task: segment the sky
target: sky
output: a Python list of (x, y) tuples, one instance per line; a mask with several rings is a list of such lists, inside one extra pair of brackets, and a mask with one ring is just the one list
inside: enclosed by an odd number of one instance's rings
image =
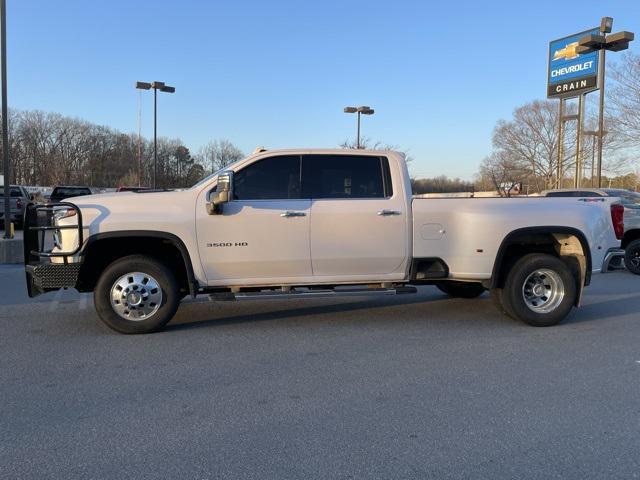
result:
[[(163, 81), (177, 89), (175, 94), (158, 94), (158, 136), (181, 138), (194, 154), (211, 139), (227, 138), (249, 154), (257, 145), (269, 148), (334, 147), (355, 136), (355, 117), (342, 112), (346, 105), (370, 105), (376, 114), (363, 118), (362, 133), (370, 139), (399, 147), (413, 157), (412, 174), (419, 176), (445, 175), (471, 179), (481, 160), (491, 152), (491, 134), (497, 120), (508, 119), (516, 106), (545, 97), (548, 41), (599, 25), (601, 16), (614, 16), (614, 31), (629, 30), (640, 34), (640, 0), (579, 1), (513, 0), (459, 1), (261, 1), (7, 0), (9, 106), (18, 109), (37, 109), (80, 118), (127, 132), (138, 132), (138, 103), (141, 102), (141, 134), (150, 138), (153, 132), (152, 92), (134, 90), (135, 81)], [(640, 53), (640, 38), (631, 49)]]

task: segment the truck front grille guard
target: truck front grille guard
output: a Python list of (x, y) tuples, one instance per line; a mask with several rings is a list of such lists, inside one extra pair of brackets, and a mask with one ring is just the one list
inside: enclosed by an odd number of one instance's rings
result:
[[(39, 205), (33, 204), (26, 207), (24, 215), (23, 230), (24, 242), (24, 254), (25, 264), (33, 262), (39, 262), (42, 257), (46, 258), (63, 257), (66, 264), (68, 262), (68, 258), (74, 256), (81, 250), (83, 243), (83, 230), (82, 215), (80, 210), (75, 204), (68, 202), (59, 202)], [(66, 229), (76, 229), (78, 233), (78, 240), (76, 248), (73, 251), (53, 252), (53, 248), (46, 250), (46, 232), (51, 231), (58, 231)], [(77, 218), (77, 223), (72, 225), (54, 225), (54, 213), (62, 208), (70, 209), (75, 211), (75, 218)]]

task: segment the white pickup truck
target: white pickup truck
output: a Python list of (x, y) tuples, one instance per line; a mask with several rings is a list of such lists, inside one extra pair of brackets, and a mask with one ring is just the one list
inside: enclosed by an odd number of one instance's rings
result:
[[(71, 286), (82, 292), (94, 292), (94, 303), (100, 318), (110, 327), (122, 333), (144, 333), (159, 330), (171, 320), (185, 295), (209, 294), (214, 299), (269, 298), (412, 293), (417, 285), (431, 284), (453, 297), (474, 298), (489, 290), (500, 310), (535, 327), (558, 324), (579, 302), (583, 287), (590, 283), (591, 273), (606, 270), (610, 257), (620, 254), (620, 239), (624, 231), (622, 206), (607, 198), (590, 201), (568, 198), (516, 198), (422, 199), (412, 197), (409, 174), (402, 154), (390, 151), (314, 150), (259, 151), (185, 190), (130, 192), (87, 196), (68, 202), (30, 207), (25, 218), (25, 259), (29, 296)], [(46, 249), (51, 234), (53, 246)]]

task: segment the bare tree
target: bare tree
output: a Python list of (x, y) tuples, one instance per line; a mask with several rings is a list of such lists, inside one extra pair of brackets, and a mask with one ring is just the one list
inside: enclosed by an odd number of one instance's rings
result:
[(208, 143), (200, 149), (199, 156), (202, 163), (210, 167), (212, 173), (244, 157), (244, 153), (227, 139), (221, 139), (219, 140), (215, 140)]
[[(399, 146), (391, 144), (387, 144), (381, 141), (373, 141), (367, 137), (361, 137), (360, 142), (360, 149), (370, 150), (391, 151), (396, 151), (404, 154), (406, 163), (408, 164), (412, 162), (414, 158), (409, 155), (408, 150), (400, 148)], [(357, 144), (355, 140), (344, 140), (339, 146), (340, 148), (347, 149), (358, 149)]]
[(627, 52), (623, 57), (621, 62), (613, 66), (611, 77), (615, 82), (608, 97), (611, 107), (611, 114), (608, 119), (608, 126), (614, 125), (628, 146), (640, 147), (640, 55)]
[[(493, 136), (493, 145), (497, 155), (494, 159), (500, 163), (518, 161), (526, 163), (536, 191), (553, 187), (558, 163), (558, 108), (556, 102), (546, 101), (534, 101), (517, 108), (514, 112), (512, 121), (500, 120), (496, 126)], [(565, 170), (571, 166), (572, 158), (565, 155), (563, 169)]]
[(479, 189), (483, 190), (487, 189), (487, 185), (491, 185), (494, 190), (501, 196), (508, 197), (513, 189), (519, 182), (526, 183), (530, 181), (531, 172), (530, 167), (527, 161), (506, 151), (497, 151), (482, 161), (479, 173)]

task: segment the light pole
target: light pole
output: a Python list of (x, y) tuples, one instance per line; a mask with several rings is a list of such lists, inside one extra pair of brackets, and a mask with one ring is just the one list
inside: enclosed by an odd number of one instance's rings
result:
[(168, 86), (163, 82), (155, 81), (151, 83), (137, 81), (135, 87), (138, 89), (145, 90), (154, 89), (154, 154), (153, 177), (152, 187), (155, 189), (157, 180), (157, 91), (159, 90), (166, 93), (175, 93), (175, 87)]
[(576, 54), (583, 54), (598, 51), (600, 67), (598, 73), (598, 86), (600, 90), (599, 105), (598, 146), (598, 157), (597, 184), (598, 188), (602, 188), (602, 158), (604, 127), (605, 74), (606, 58), (605, 54), (607, 50), (616, 52), (625, 50), (629, 47), (629, 43), (634, 40), (634, 32), (623, 31), (611, 34), (613, 21), (613, 17), (603, 17), (600, 24), (599, 35), (590, 34), (580, 39), (575, 50)]
[(4, 238), (7, 239), (11, 238), (10, 216), (10, 164), (8, 134), (8, 116), (7, 93), (7, 59), (6, 36), (6, 0), (0, 0), (0, 27), (1, 57), (2, 105), (2, 130), (3, 164), (4, 202)]
[[(600, 135), (598, 130), (586, 130), (588, 131), (583, 131), (583, 135), (592, 137), (592, 148), (591, 163), (590, 168), (591, 170), (590, 187), (594, 187), (595, 167), (596, 140)], [(605, 135), (609, 132), (605, 131), (604, 130), (603, 135)]]
[(360, 150), (360, 114), (367, 115), (371, 115), (375, 113), (374, 109), (372, 109), (368, 106), (351, 107), (349, 106), (344, 108), (344, 113), (357, 113), (357, 125), (356, 148)]

